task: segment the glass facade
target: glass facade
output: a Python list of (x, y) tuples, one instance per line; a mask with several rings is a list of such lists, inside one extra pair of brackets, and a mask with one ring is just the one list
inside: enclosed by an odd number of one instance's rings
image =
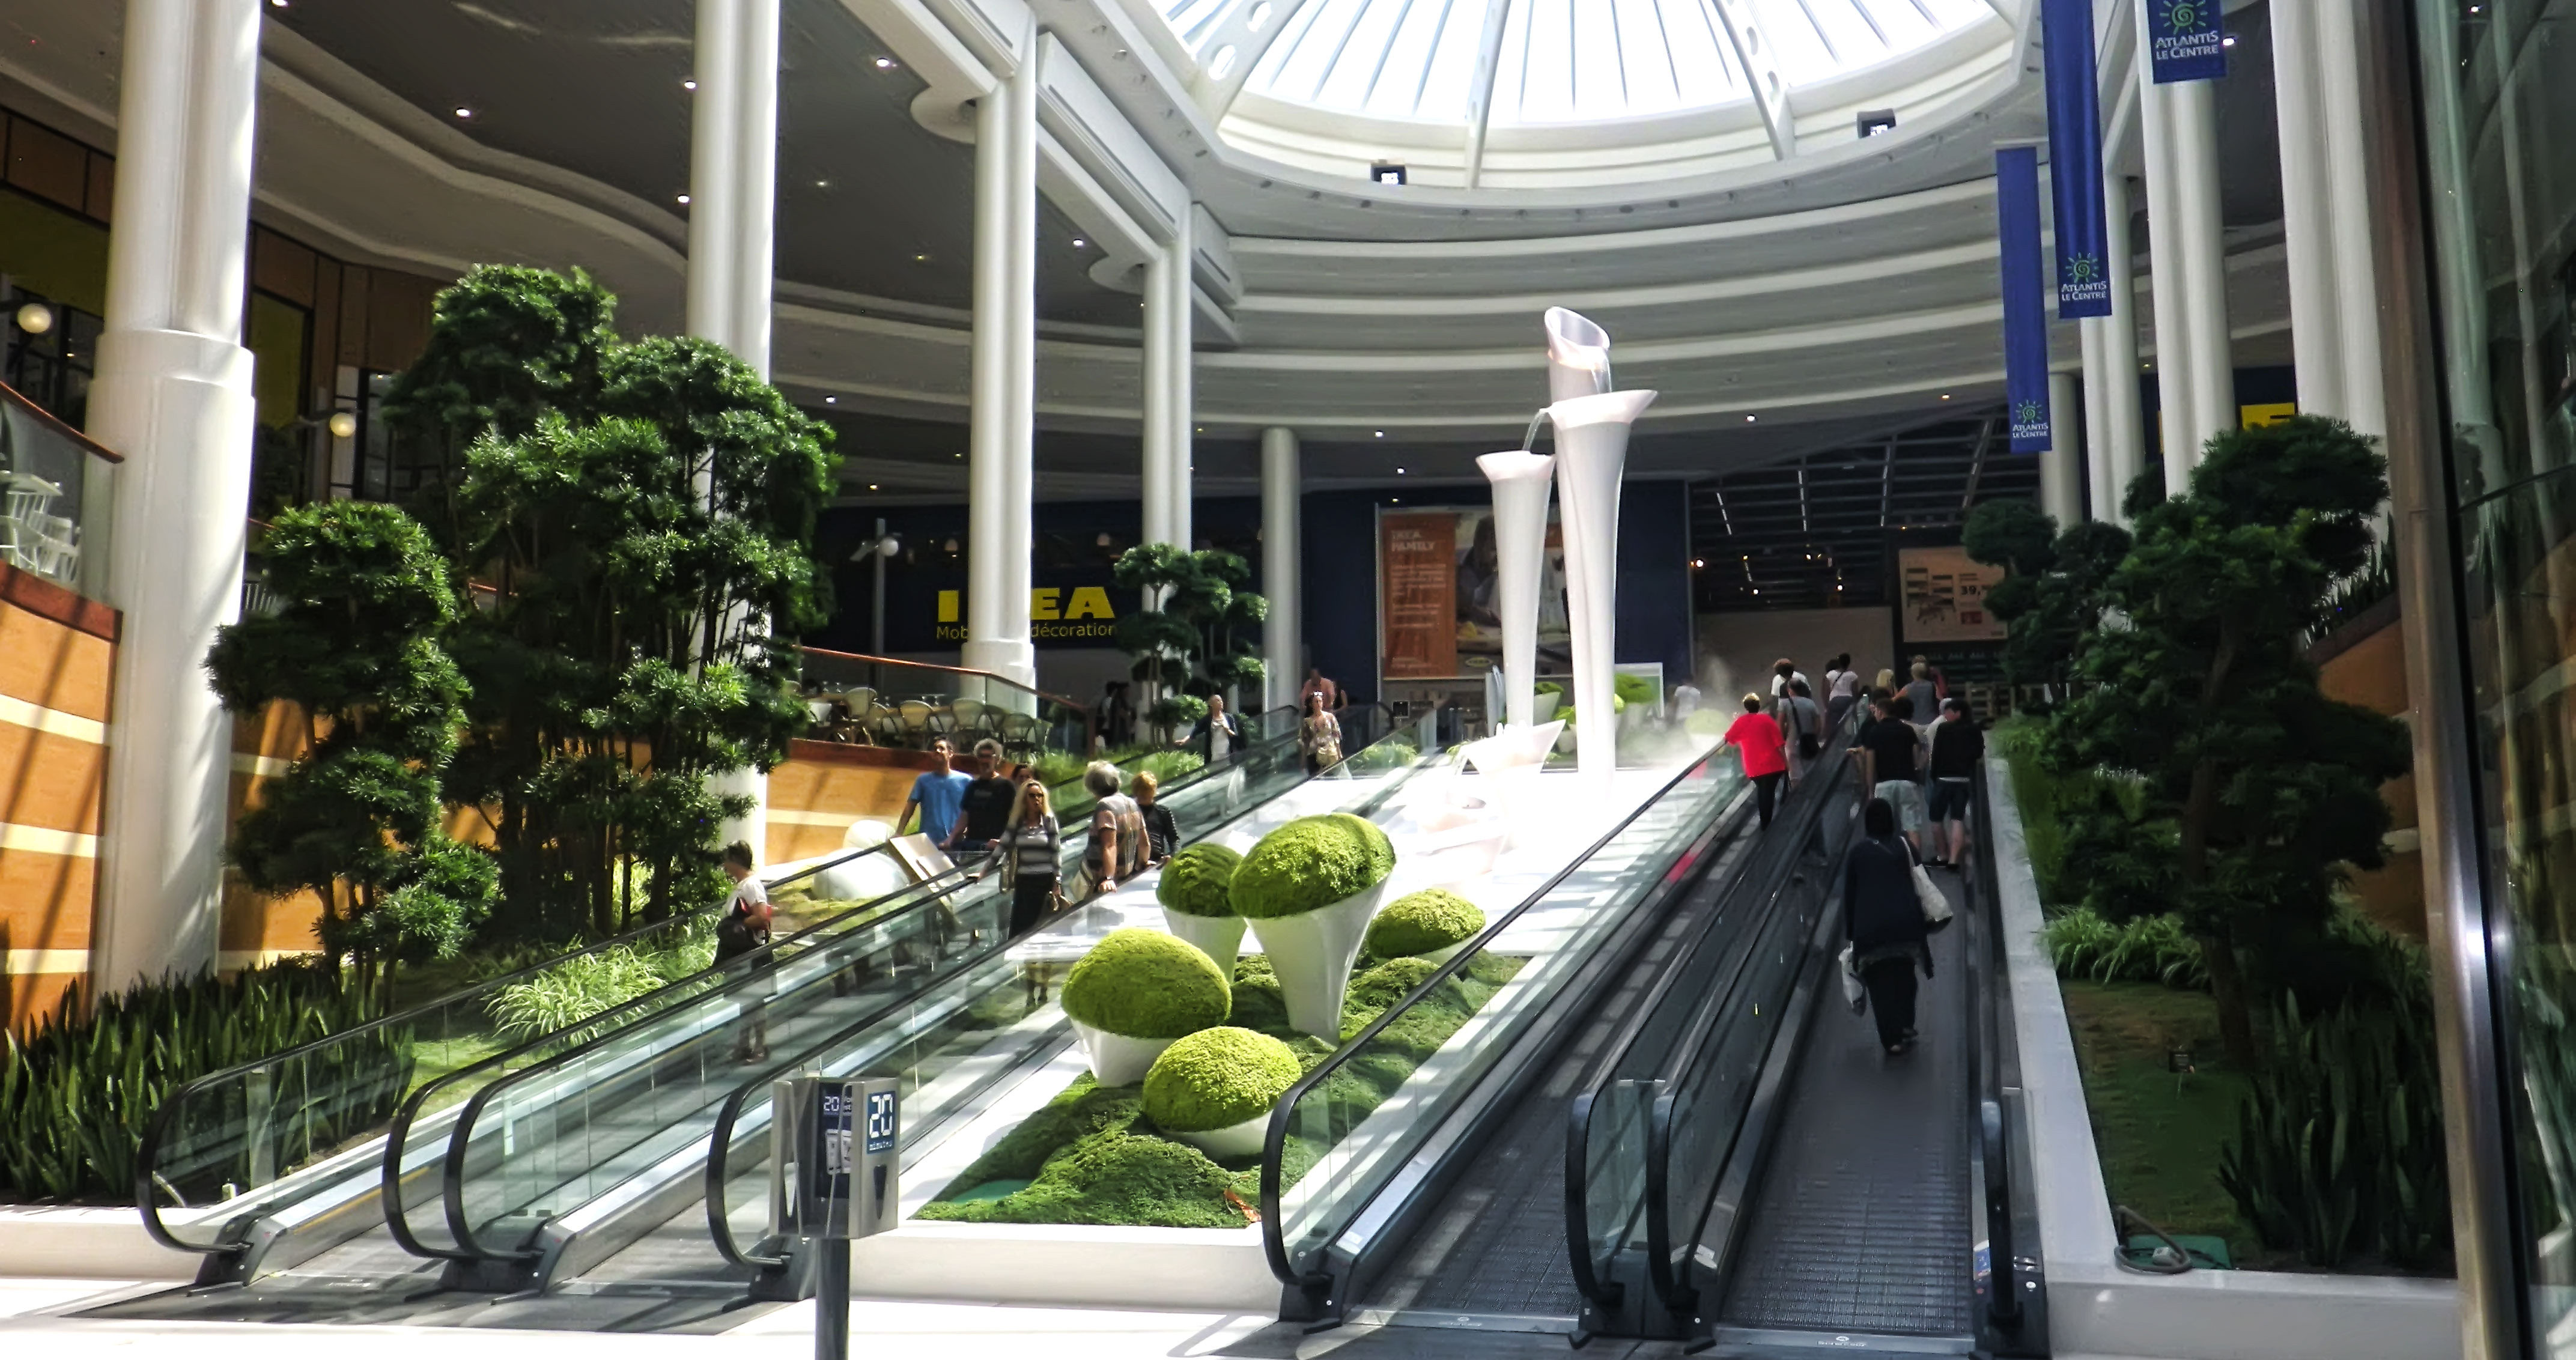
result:
[(2465, 594), (2462, 616), (2479, 799), (2473, 814), (2480, 828), (2499, 1067), (2493, 1087), (2517, 1154), (2508, 1170), (2510, 1223), (2526, 1355), (2576, 1356), (2576, 687), (2576, 388), (2576, 349), (2570, 331), (2576, 264), (2576, 87), (2565, 75), (2576, 61), (2576, 0), (2417, 0), (2413, 12), (2447, 460)]

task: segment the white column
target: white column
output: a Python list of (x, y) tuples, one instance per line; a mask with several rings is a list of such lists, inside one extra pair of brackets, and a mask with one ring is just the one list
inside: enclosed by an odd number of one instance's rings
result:
[(970, 426), (968, 632), (962, 664), (1030, 683), (1036, 678), (1028, 618), (1032, 526), (1035, 344), (1036, 78), (1034, 33), (1021, 48), (1030, 58), (978, 101)]
[[(765, 379), (769, 376), (772, 320), (779, 18), (779, 0), (698, 0), (694, 41), (687, 333), (722, 345)], [(766, 828), (767, 776), (748, 766), (710, 779), (712, 791), (754, 800), (748, 815), (723, 823), (720, 840), (746, 842), (764, 864), (768, 859)]]
[(1263, 647), (1266, 665), (1266, 707), (1304, 706), (1297, 689), (1305, 671), (1301, 659), (1302, 481), (1299, 441), (1294, 430), (1275, 426), (1262, 431), (1262, 584), (1270, 610), (1264, 624)]
[(1147, 266), (1144, 310), (1143, 385), (1143, 484), (1144, 540), (1192, 546), (1192, 448), (1193, 444), (1192, 343), (1194, 289), (1191, 280), (1192, 237), (1189, 215), (1183, 214), (1173, 239), (1162, 243)]
[(2154, 372), (2159, 394), (2158, 442), (2169, 491), (2179, 490), (2190, 466), (2190, 432), (2192, 425), (2191, 365), (2184, 359), (2189, 347), (2183, 306), (2187, 275), (2179, 233), (2182, 216), (2171, 163), (2171, 134), (2166, 111), (2167, 87), (2155, 86), (2144, 54), (2150, 47), (2144, 28), (2146, 5), (2135, 5), (2140, 26), (2139, 117), (2143, 145), (2148, 223), (2151, 309), (2155, 346)]
[(2325, 201), (2331, 221), (2336, 316), (2340, 341), (2342, 409), (2335, 411), (2361, 433), (2382, 438), (2387, 433), (2373, 236), (2374, 212), (2368, 181), (2368, 155), (2356, 15), (2351, 4), (2317, 5), (2314, 19), (2318, 61), (2317, 96), (2325, 131)]
[(2078, 431), (2079, 407), (2078, 374), (2060, 371), (2049, 374), (2050, 449), (2041, 455), (2039, 463), (2042, 509), (2054, 518), (2061, 531), (2082, 522), (2086, 516), (2082, 482), (2082, 456)]
[(2104, 522), (2126, 523), (2120, 511), (2122, 498), (2144, 466), (2144, 418), (2139, 382), (2141, 370), (2135, 309), (2136, 284), (2131, 233), (2131, 197), (2125, 177), (2106, 182), (2105, 242), (2112, 311), (2110, 316), (2080, 322), (2092, 344), (2087, 361), (2090, 367), (2097, 352), (2101, 371), (2098, 394), (2099, 411), (2088, 405), (2085, 431), (2091, 453), (2093, 515)]
[(1194, 546), (1194, 305), (1196, 292), (1193, 280), (1194, 238), (1192, 215), (1184, 211), (1177, 220), (1175, 240), (1165, 247), (1175, 260), (1168, 272), (1171, 276), (1168, 360), (1171, 370), (1167, 389), (1173, 438), (1173, 464), (1168, 485), (1171, 524), (1175, 542), (1186, 550)]
[(2179, 235), (2185, 275), (2183, 316), (2191, 370), (2192, 422), (2188, 466), (2198, 465), (2206, 440), (2238, 426), (2239, 418), (2233, 383), (2232, 343), (2229, 332), (2213, 83), (2194, 80), (2168, 87), (2169, 158), (2177, 179), (2177, 207), (2181, 214)]
[(2343, 365), (2335, 286), (2335, 232), (2327, 181), (2327, 129), (2321, 118), (2317, 40), (2319, 7), (2293, 3), (2272, 8), (2271, 19), (2286, 262), (2298, 406), (2305, 412), (2329, 414), (2344, 410)]
[(259, 0), (129, 0), (125, 24), (106, 314), (90, 399), (89, 433), (127, 458), (112, 480), (114, 517), (103, 593), (124, 614), (115, 671), (89, 971), (102, 995), (172, 971), (197, 971), (215, 962), (232, 727), (204, 680), (202, 665), (218, 627), (238, 617), (254, 430), (253, 358), (241, 341), (259, 54)]

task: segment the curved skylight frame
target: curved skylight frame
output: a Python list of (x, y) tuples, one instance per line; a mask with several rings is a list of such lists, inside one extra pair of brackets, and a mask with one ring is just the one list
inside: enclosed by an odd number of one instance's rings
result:
[(1211, 113), (1222, 114), (1238, 95), (1387, 122), (1494, 129), (1612, 123), (1755, 101), (1782, 116), (1789, 91), (1894, 62), (1994, 17), (1991, 0), (1149, 0), (1197, 66), (1194, 81)]

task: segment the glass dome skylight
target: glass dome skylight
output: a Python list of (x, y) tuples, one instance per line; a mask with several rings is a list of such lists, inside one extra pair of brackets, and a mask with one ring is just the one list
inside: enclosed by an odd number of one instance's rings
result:
[(1751, 97), (1730, 17), (1742, 15), (1790, 88), (1869, 67), (1915, 51), (1993, 14), (1987, 0), (1732, 0), (1721, 10), (1719, 0), (1157, 0), (1165, 19), (1201, 65), (1201, 78), (1285, 103), (1396, 120), (1455, 123), (1472, 118), (1491, 5), (1506, 5), (1492, 69), (1491, 126), (1581, 123), (1653, 116), (1737, 102)]

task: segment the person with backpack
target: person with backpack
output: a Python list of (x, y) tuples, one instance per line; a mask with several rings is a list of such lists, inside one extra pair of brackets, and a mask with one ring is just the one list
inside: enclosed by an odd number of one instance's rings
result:
[(1824, 743), (1824, 719), (1804, 679), (1794, 679), (1776, 701), (1775, 715), (1783, 730), (1789, 762), (1788, 784), (1793, 788), (1802, 783), (1813, 763), (1821, 756)]
[[(715, 961), (719, 966), (755, 953), (770, 942), (773, 913), (763, 885), (754, 874), (754, 856), (748, 842), (737, 841), (725, 847), (720, 858), (723, 871), (735, 884), (729, 904), (717, 927)], [(744, 985), (734, 1051), (737, 1061), (748, 1064), (763, 1061), (769, 1056), (764, 1011), (774, 983), (764, 975)], [(765, 955), (745, 967), (751, 973), (765, 973), (770, 959)]]

